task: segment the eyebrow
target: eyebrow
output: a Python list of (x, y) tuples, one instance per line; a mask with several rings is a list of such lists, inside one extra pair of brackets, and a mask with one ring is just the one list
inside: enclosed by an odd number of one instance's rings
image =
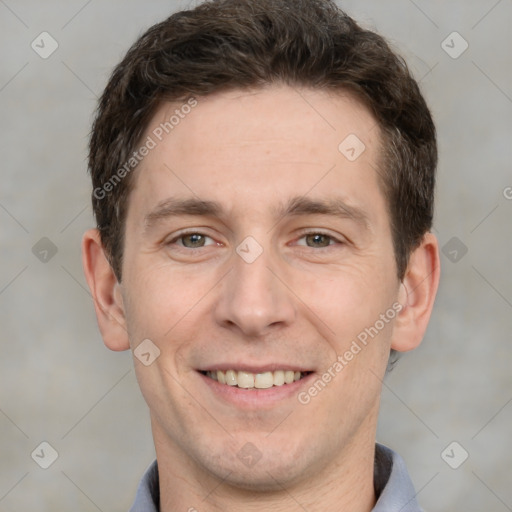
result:
[[(343, 218), (351, 220), (359, 224), (369, 231), (370, 224), (368, 215), (362, 208), (349, 204), (341, 198), (337, 197), (325, 199), (312, 199), (301, 196), (296, 196), (274, 208), (273, 213), (277, 222), (289, 216), (312, 215), (316, 214)], [(220, 203), (196, 198), (183, 199), (179, 198), (169, 198), (162, 201), (149, 213), (144, 218), (145, 231), (151, 230), (154, 226), (167, 219), (179, 216), (197, 216), (222, 218), (226, 216), (225, 210)]]

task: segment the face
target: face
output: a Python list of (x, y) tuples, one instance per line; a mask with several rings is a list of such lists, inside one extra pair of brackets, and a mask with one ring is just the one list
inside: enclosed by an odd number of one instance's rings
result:
[(145, 133), (156, 142), (138, 168), (127, 214), (122, 283), (119, 288), (132, 350), (148, 338), (160, 354), (148, 367), (134, 357), (138, 381), (150, 409), (157, 452), (163, 449), (196, 475), (214, 475), (240, 487), (270, 489), (335, 471), (341, 459), (373, 440), (382, 378), (390, 350), (400, 290), (385, 199), (378, 182), (380, 133), (370, 113), (350, 96), (276, 86), (253, 91), (233, 91), (204, 98), (160, 140), (155, 134), (179, 106), (162, 104)]

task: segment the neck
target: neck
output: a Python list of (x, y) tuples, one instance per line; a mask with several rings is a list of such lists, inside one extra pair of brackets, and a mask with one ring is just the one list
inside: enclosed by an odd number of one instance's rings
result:
[(229, 474), (223, 479), (213, 474), (193, 460), (165, 435), (156, 421), (152, 423), (159, 470), (160, 512), (202, 512), (206, 510), (210, 512), (238, 512), (242, 510), (249, 512), (262, 510), (283, 512), (305, 510), (370, 512), (376, 501), (373, 482), (375, 446), (375, 425), (370, 425), (348, 445), (338, 457), (324, 466), (320, 472), (285, 486), (276, 485), (272, 490), (259, 491), (252, 489), (242, 488), (229, 482)]

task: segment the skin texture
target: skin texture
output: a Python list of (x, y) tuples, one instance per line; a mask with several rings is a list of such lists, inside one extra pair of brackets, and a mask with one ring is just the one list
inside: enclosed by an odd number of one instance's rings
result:
[[(374, 506), (373, 465), (375, 435), (381, 388), (390, 348), (402, 351), (414, 349), (421, 341), (429, 319), (439, 279), (438, 244), (433, 234), (427, 234), (412, 255), (403, 283), (398, 280), (385, 198), (378, 184), (380, 131), (368, 110), (348, 95), (273, 86), (258, 90), (225, 92), (198, 99), (198, 105), (144, 158), (136, 172), (127, 214), (122, 283), (118, 283), (107, 261), (96, 230), (87, 231), (83, 240), (83, 261), (104, 342), (111, 350), (133, 350), (146, 338), (160, 349), (160, 356), (148, 367), (134, 357), (137, 378), (149, 407), (160, 473), (161, 505), (163, 512), (183, 510), (258, 510), (369, 511)], [(219, 394), (197, 370), (243, 366), (287, 366), (315, 373), (294, 385), (294, 392), (278, 399), (256, 398), (249, 402)], [(404, 308), (306, 405), (296, 398), (343, 355), (362, 331), (375, 323), (395, 302)], [(223, 210), (214, 215), (154, 214), (169, 198), (216, 201)], [(342, 200), (352, 214), (279, 213), (289, 200), (296, 197), (313, 201)], [(355, 161), (349, 161), (337, 148), (349, 134), (355, 134), (367, 147)], [(235, 250), (250, 235), (263, 253), (249, 264)], [(145, 138), (172, 114), (177, 104), (166, 103), (158, 110), (146, 131)], [(240, 451), (260, 457), (256, 463), (241, 460)], [(183, 238), (183, 229), (207, 238)], [(328, 237), (305, 236), (321, 232)]]

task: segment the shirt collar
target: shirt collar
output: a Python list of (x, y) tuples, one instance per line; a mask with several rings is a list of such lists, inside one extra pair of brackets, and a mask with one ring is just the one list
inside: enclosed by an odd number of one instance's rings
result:
[(376, 443), (374, 479), (375, 492), (378, 497), (376, 504), (371, 512), (423, 512), (416, 499), (417, 494), (411, 481), (404, 461), (401, 456), (392, 450), (384, 446)]
[[(376, 444), (374, 479), (375, 492), (378, 497), (376, 504), (371, 512), (423, 512), (416, 501), (416, 494), (403, 460), (396, 452), (380, 444)], [(159, 486), (157, 461), (155, 460), (147, 470), (139, 485), (134, 503), (129, 512), (159, 512)]]

